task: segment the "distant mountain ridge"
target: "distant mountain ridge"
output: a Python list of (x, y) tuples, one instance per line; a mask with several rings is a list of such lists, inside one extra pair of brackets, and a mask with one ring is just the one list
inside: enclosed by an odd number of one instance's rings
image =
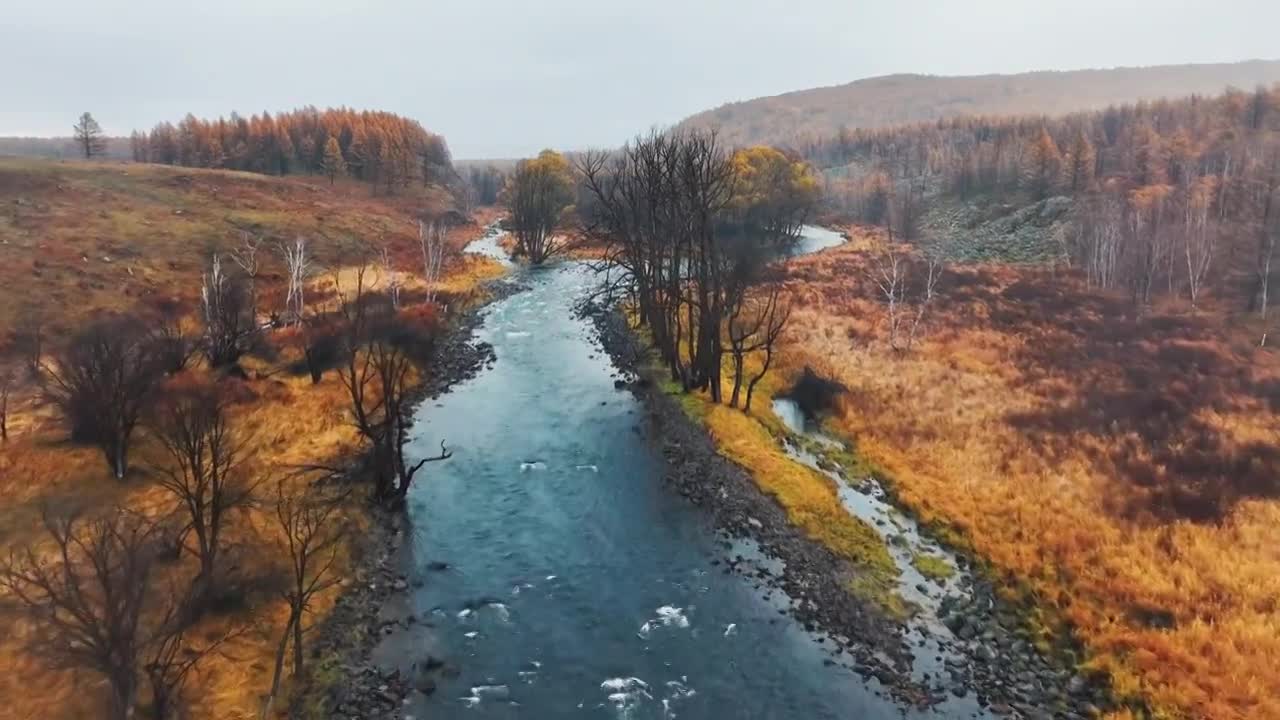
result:
[(763, 144), (786, 146), (837, 133), (841, 127), (858, 128), (882, 127), (962, 115), (1058, 114), (1103, 108), (1108, 105), (1195, 94), (1217, 95), (1230, 86), (1248, 91), (1259, 85), (1280, 84), (1280, 60), (1252, 60), (1235, 63), (1173, 65), (961, 76), (900, 74), (866, 78), (843, 85), (815, 88), (731, 103), (689, 117), (680, 123), (680, 127), (717, 127), (725, 140), (732, 145)]

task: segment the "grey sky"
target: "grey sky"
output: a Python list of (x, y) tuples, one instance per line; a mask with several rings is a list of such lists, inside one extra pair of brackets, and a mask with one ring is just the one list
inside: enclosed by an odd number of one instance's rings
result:
[(446, 137), (457, 158), (529, 155), (543, 147), (612, 146), (655, 124), (663, 125), (726, 102), (895, 72), (959, 74), (1272, 58), (1279, 54), (1280, 3), (1270, 0), (1126, 2), (1122, 0), (700, 0), (469, 0), (222, 0), (196, 3), (172, 0), (12, 0), (0, 13), (0, 135), (66, 135), (77, 113), (90, 109), (110, 134), (123, 134), (192, 112), (199, 116), (281, 110), (307, 104), (382, 109), (409, 115)]

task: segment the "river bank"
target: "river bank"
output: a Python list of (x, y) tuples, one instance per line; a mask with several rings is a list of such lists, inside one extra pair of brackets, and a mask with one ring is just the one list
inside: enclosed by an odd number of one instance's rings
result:
[[(410, 691), (432, 688), (431, 680), (402, 673), (375, 660), (373, 651), (393, 631), (410, 629), (417, 619), (403, 609), (410, 582), (404, 570), (403, 548), (411, 531), (403, 509), (390, 510), (367, 502), (357, 509), (368, 519), (360, 536), (349, 539), (350, 566), (357, 571), (341, 580), (342, 591), (333, 608), (317, 628), (306, 653), (312, 658), (300, 690), (293, 695), (290, 711), (294, 717), (384, 717), (398, 709)], [(476, 339), (475, 332), (483, 322), (483, 310), (489, 305), (523, 289), (504, 276), (481, 285), (485, 300), (461, 311), (447, 326), (434, 349), (426, 378), (413, 392), (411, 407), (434, 400), (492, 365), (495, 360), (492, 345)], [(451, 672), (442, 665), (431, 665), (425, 672)], [(359, 482), (357, 461), (347, 482)]]
[[(1107, 693), (1046, 648), (1039, 647), (1027, 621), (1026, 610), (1002, 600), (995, 584), (976, 570), (980, 563), (963, 555), (954, 555), (948, 574), (959, 571), (956, 583), (913, 575), (912, 603), (923, 617), (916, 621), (890, 617), (851, 593), (844, 582), (851, 571), (846, 562), (792, 525), (775, 499), (765, 494), (750, 473), (722, 456), (708, 432), (674, 397), (658, 388), (659, 378), (651, 377), (644, 348), (619, 312), (594, 307), (589, 313), (614, 361), (633, 377), (626, 387), (640, 398), (658, 432), (669, 469), (666, 479), (674, 490), (708, 512), (729, 536), (752, 538), (766, 552), (784, 561), (783, 572), (764, 581), (782, 589), (798, 601), (789, 610), (808, 628), (832, 633), (853, 670), (888, 687), (897, 700), (921, 707), (936, 707), (948, 716), (975, 711), (973, 704), (956, 708), (957, 700), (972, 699), (983, 714), (1041, 719), (1095, 717), (1109, 704)], [(850, 480), (838, 460), (821, 455), (821, 444), (801, 454), (814, 453), (812, 466), (831, 475), (842, 485)], [(798, 436), (781, 440), (790, 448), (801, 440)]]

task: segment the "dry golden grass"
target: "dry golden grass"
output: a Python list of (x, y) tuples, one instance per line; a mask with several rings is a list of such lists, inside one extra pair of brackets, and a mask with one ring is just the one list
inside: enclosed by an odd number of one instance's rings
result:
[(901, 499), (925, 520), (949, 527), (1004, 574), (1077, 631), (1089, 654), (1088, 666), (1109, 673), (1120, 696), (1142, 697), (1167, 716), (1233, 719), (1280, 717), (1280, 504), (1274, 448), (1280, 446), (1280, 421), (1273, 411), (1280, 361), (1225, 332), (1222, 314), (1194, 318), (1161, 313), (1139, 320), (1122, 317), (1123, 302), (1084, 291), (1072, 279), (1007, 268), (959, 268), (945, 282), (930, 333), (911, 355), (896, 355), (885, 348), (880, 308), (863, 278), (867, 259), (855, 249), (838, 249), (792, 263), (788, 287), (797, 304), (784, 354), (783, 374), (795, 374), (807, 363), (835, 376), (852, 390), (832, 423), (856, 442), (860, 453), (886, 471)]
[[(386, 242), (393, 248), (410, 296), (421, 290), (414, 212), (436, 199), (371, 200), (353, 189), (234, 173), (136, 165), (62, 164), (0, 160), (0, 327), (9, 328), (27, 298), (41, 298), (49, 315), (51, 346), (94, 311), (135, 308), (145, 296), (162, 295), (193, 304), (201, 265), (211, 248), (227, 248), (239, 240), (235, 225), (251, 216), (256, 232), (281, 239), (308, 232), (323, 263), (337, 266), (353, 239)], [(112, 480), (98, 451), (68, 443), (58, 417), (35, 402), (33, 387), (22, 387), (10, 423), (11, 440), (0, 447), (0, 548), (41, 540), (40, 508), (128, 506), (160, 512), (173, 502), (147, 475), (147, 468), (163, 461), (159, 449), (141, 430), (131, 459), (136, 470), (125, 483)], [(283, 371), (297, 354), (286, 343), (272, 362), (251, 357), (241, 362), (251, 379), (240, 383), (233, 416), (237, 431), (252, 439), (251, 447), (261, 473), (285, 476), (278, 468), (309, 463), (335, 463), (356, 453), (359, 441), (348, 420), (346, 392), (333, 371), (314, 386), (308, 377)], [(196, 634), (213, 633), (233, 622), (249, 628), (217, 655), (210, 655), (190, 682), (193, 718), (255, 718), (270, 680), (272, 657), (287, 614), (284, 602), (269, 599), (234, 615), (203, 618)], [(101, 706), (104, 691), (96, 675), (53, 671), (23, 650), (24, 628), (11, 626), (0, 638), (0, 697), (5, 699), (5, 718), (93, 718)], [(281, 555), (273, 546), (277, 531), (270, 507), (234, 518), (228, 558), (248, 575), (260, 572)], [(449, 304), (464, 304), (476, 298), (479, 283), (502, 272), (496, 263), (479, 258), (454, 256), (438, 289)], [(315, 622), (323, 618), (337, 594), (336, 588), (317, 599)], [(453, 251), (479, 232), (474, 226), (450, 234)], [(280, 272), (263, 279), (263, 297), (279, 294)], [(312, 297), (324, 299), (330, 274), (317, 277)], [(358, 526), (367, 520), (353, 503), (348, 519)], [(99, 261), (96, 253), (110, 247), (112, 262)]]

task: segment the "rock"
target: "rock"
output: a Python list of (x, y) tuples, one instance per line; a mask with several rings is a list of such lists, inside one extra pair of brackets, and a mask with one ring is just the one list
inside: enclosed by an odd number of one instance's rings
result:
[(996, 659), (996, 654), (986, 643), (978, 646), (975, 652), (975, 657), (984, 662), (989, 663)]
[(437, 572), (445, 571), (450, 569), (450, 565), (446, 562), (440, 561), (427, 562), (426, 568), (428, 571)]
[(408, 589), (408, 584), (406, 580), (402, 578), (397, 578), (392, 584), (392, 589), (397, 592), (402, 592)]
[(763, 528), (763, 524), (757, 519), (753, 517), (747, 516), (747, 524), (753, 528), (758, 530)]
[(1067, 692), (1075, 696), (1084, 695), (1088, 689), (1087, 681), (1082, 677), (1078, 675), (1073, 675), (1067, 683)]

